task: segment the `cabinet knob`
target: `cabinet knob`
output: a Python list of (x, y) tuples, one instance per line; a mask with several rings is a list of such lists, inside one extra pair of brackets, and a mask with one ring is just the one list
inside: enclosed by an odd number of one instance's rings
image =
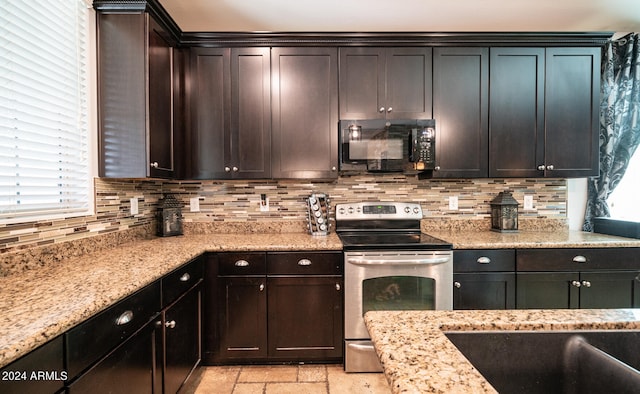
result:
[(380, 107), (379, 110), (380, 113), (383, 113), (385, 111), (385, 107)]
[(336, 290), (339, 291), (341, 290), (341, 287), (339, 283), (336, 283), (335, 286)]
[(184, 273), (179, 279), (179, 281), (184, 282), (186, 282), (190, 280), (190, 274), (188, 273)]
[(537, 169), (540, 171), (544, 171), (545, 170), (545, 166), (543, 163), (542, 165), (538, 165)]
[(336, 171), (337, 169), (337, 167), (336, 166), (332, 166), (331, 171)]
[(237, 172), (238, 171), (238, 167), (233, 166), (235, 167), (232, 168), (234, 172)]
[(312, 265), (312, 264), (311, 260), (305, 258), (298, 261), (297, 264), (300, 266), (308, 266)]
[(582, 282), (582, 286), (587, 287), (587, 288), (591, 287), (591, 285), (590, 281), (585, 281), (587, 280), (583, 281)]
[(586, 257), (581, 255), (578, 255), (573, 257), (572, 261), (578, 263), (585, 263), (587, 262), (587, 258)]
[(439, 166), (435, 166), (434, 169), (434, 171), (438, 171), (442, 168)]
[(231, 170), (231, 168), (227, 166), (225, 166), (224, 171), (226, 172), (230, 172)]
[(388, 107), (390, 108), (387, 108), (387, 111), (388, 113), (392, 112), (392, 107)]
[(454, 287), (459, 288), (461, 288), (461, 283), (457, 281), (454, 282)]
[(115, 322), (118, 326), (127, 324), (133, 320), (133, 316), (134, 316), (133, 312), (131, 310), (127, 310), (121, 314), (116, 320)]
[(259, 287), (259, 291), (262, 291), (260, 292), (264, 291), (265, 287), (265, 286), (264, 284), (260, 284)]
[(492, 260), (488, 257), (484, 256), (477, 258), (477, 263), (482, 264), (489, 264), (491, 261)]
[(234, 263), (234, 265), (237, 267), (245, 267), (249, 266), (249, 262), (245, 260), (239, 260)]
[(154, 168), (158, 168), (159, 167), (159, 163), (157, 162), (151, 162), (150, 165), (150, 167)]
[(165, 322), (165, 327), (172, 329), (175, 328), (176, 324), (177, 323), (173, 320), (171, 321), (169, 321)]
[(575, 287), (580, 287), (581, 285), (582, 284), (578, 281), (575, 280), (571, 282), (571, 286), (572, 285)]
[(552, 171), (550, 170), (554, 170), (554, 166), (552, 165), (548, 165), (547, 164), (546, 169)]

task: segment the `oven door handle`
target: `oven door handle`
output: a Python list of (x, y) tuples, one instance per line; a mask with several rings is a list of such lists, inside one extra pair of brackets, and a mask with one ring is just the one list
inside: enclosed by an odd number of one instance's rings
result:
[(364, 257), (360, 258), (348, 257), (346, 263), (351, 264), (364, 266), (373, 265), (435, 265), (450, 262), (450, 256), (438, 257), (432, 257), (426, 258), (422, 257), (418, 258), (398, 257), (393, 257), (389, 256), (382, 258), (376, 258)]

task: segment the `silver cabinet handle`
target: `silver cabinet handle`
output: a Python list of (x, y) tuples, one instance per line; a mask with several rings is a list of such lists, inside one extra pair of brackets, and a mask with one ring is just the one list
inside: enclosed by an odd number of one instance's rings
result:
[(434, 171), (438, 171), (442, 168), (439, 166), (435, 166), (434, 169)]
[(341, 287), (339, 283), (336, 283), (335, 286), (336, 290), (339, 291), (341, 290)]
[(587, 288), (591, 287), (591, 285), (590, 281), (585, 281), (587, 280), (583, 281), (582, 282), (582, 286), (587, 287)]
[(265, 286), (264, 284), (260, 284), (259, 287), (259, 291), (262, 291), (260, 292), (264, 291), (265, 287)]
[(245, 260), (239, 260), (234, 263), (234, 265), (237, 267), (245, 267), (249, 266), (249, 262)]
[(151, 162), (150, 165), (152, 168), (157, 168), (159, 167), (159, 163), (157, 162)]
[(587, 258), (586, 257), (581, 255), (578, 255), (573, 257), (572, 261), (578, 263), (585, 263), (587, 262)]
[(488, 257), (484, 256), (477, 258), (477, 263), (482, 264), (489, 264), (491, 261), (492, 260)]
[(380, 107), (379, 110), (380, 113), (383, 113), (385, 111), (385, 107)]
[(235, 167), (235, 166), (231, 169), (235, 172), (239, 171), (238, 170), (238, 167)]
[(332, 166), (331, 169), (331, 171), (336, 171), (337, 169), (337, 167), (336, 166)]
[(312, 264), (311, 260), (305, 258), (300, 260), (296, 263), (300, 266), (308, 266), (312, 265)]
[(133, 316), (134, 316), (133, 312), (131, 310), (127, 310), (121, 314), (116, 320), (115, 322), (118, 326), (127, 324), (133, 320)]
[(188, 273), (184, 273), (179, 279), (179, 281), (184, 282), (186, 282), (190, 280), (190, 274)]
[(176, 324), (177, 323), (173, 320), (171, 321), (169, 321), (165, 322), (165, 327), (172, 329), (175, 328)]
[(547, 165), (546, 168), (548, 170), (554, 170), (554, 165)]
[(454, 282), (454, 287), (459, 288), (461, 288), (461, 283), (457, 281)]
[(570, 283), (575, 287), (580, 287), (581, 285), (582, 284), (578, 281), (575, 280)]
[(544, 171), (545, 170), (545, 166), (543, 163), (542, 165), (538, 165), (537, 169), (541, 171)]
[(389, 107), (387, 110), (388, 113), (392, 112), (392, 107)]
[(225, 166), (224, 169), (225, 172), (230, 172), (231, 170), (231, 168), (227, 166)]

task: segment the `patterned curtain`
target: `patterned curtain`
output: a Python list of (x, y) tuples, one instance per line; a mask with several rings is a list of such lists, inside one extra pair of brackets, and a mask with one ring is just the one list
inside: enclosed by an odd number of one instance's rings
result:
[(610, 217), (607, 199), (621, 180), (640, 141), (640, 45), (638, 33), (632, 33), (622, 38), (606, 44), (602, 64), (599, 147), (600, 151), (600, 169), (598, 178), (589, 178), (588, 183), (588, 193), (585, 220), (583, 227), (583, 231), (593, 231), (592, 219), (596, 217)]

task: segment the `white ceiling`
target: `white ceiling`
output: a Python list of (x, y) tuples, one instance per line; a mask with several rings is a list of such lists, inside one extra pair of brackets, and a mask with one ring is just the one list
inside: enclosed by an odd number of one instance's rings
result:
[(159, 0), (183, 31), (188, 32), (204, 31), (211, 32), (387, 32), (391, 31), (412, 32), (502, 32), (508, 31), (533, 32), (594, 32), (601, 31), (624, 32), (640, 31), (640, 0)]

